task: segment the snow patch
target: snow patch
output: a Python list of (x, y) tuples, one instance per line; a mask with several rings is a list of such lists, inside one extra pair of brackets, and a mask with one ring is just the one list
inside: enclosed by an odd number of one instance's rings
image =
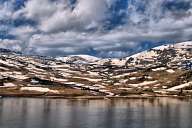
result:
[(159, 81), (144, 81), (144, 82), (137, 84), (128, 84), (131, 86), (136, 87), (148, 85), (157, 83)]
[(59, 92), (55, 90), (50, 90), (49, 88), (37, 87), (21, 87), (20, 90), (23, 91), (34, 91), (48, 93), (46, 92), (57, 93)]
[(4, 86), (2, 87), (15, 87), (18, 86), (12, 83), (4, 83)]
[(167, 72), (173, 74), (171, 73), (175, 73), (175, 71), (173, 69), (170, 69), (166, 70)]
[(185, 87), (191, 86), (192, 84), (192, 82), (188, 82), (188, 83), (183, 84), (176, 86), (175, 86), (166, 90), (170, 91), (173, 91), (184, 88)]
[(152, 69), (152, 71), (156, 72), (157, 71), (163, 71), (167, 69), (164, 67), (159, 67), (161, 68)]

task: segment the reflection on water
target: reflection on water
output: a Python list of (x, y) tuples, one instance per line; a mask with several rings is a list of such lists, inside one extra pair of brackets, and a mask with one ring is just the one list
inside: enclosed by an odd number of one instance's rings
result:
[(183, 100), (167, 98), (146, 99), (106, 100), (75, 100), (53, 99), (44, 99), (22, 98), (4, 98), (0, 100), (0, 128), (190, 128), (192, 120), (192, 100)]

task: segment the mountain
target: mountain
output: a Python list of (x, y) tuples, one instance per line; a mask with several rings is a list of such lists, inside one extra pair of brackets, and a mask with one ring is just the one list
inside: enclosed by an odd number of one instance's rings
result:
[(60, 57), (54, 58), (39, 56), (26, 56), (22, 54), (13, 54), (14, 52), (8, 50), (8, 52), (1, 52), (0, 59), (0, 95), (5, 96), (60, 96), (64, 97), (85, 96), (129, 96), (133, 95), (144, 96), (173, 96), (177, 95), (192, 96), (192, 42), (184, 42), (173, 44), (169, 44), (153, 48), (131, 56), (123, 58), (109, 58), (103, 59), (86, 55), (73, 55), (65, 57)]
[(0, 48), (0, 53), (4, 53), (11, 54), (9, 53), (14, 54), (23, 54), (21, 52), (9, 50), (9, 49)]
[(126, 58), (126, 65), (129, 66), (133, 65), (135, 66), (140, 65), (145, 67), (149, 65), (159, 65), (159, 66), (163, 65), (171, 67), (174, 66), (183, 67), (186, 63), (191, 62), (192, 58), (192, 42), (188, 41), (190, 42), (184, 42), (180, 43), (163, 45), (161, 46), (150, 49), (150, 50), (139, 53)]
[(95, 56), (85, 55), (69, 55), (71, 56), (63, 57), (57, 57), (56, 60), (58, 60), (68, 63), (76, 63), (83, 64), (95, 62), (99, 60), (101, 58), (93, 57)]

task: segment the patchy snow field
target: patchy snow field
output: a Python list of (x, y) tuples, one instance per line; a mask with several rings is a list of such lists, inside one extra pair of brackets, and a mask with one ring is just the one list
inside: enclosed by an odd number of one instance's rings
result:
[(54, 90), (50, 90), (49, 88), (37, 87), (21, 87), (20, 90), (23, 91), (34, 91), (48, 93), (46, 92), (56, 93), (60, 93), (58, 91)]
[(136, 84), (128, 84), (131, 86), (135, 87), (139, 87), (152, 84), (155, 84), (159, 81), (144, 81), (144, 82)]
[(184, 88), (185, 87), (192, 86), (192, 82), (189, 82), (184, 84), (176, 86), (175, 86), (166, 90), (170, 91), (173, 91)]

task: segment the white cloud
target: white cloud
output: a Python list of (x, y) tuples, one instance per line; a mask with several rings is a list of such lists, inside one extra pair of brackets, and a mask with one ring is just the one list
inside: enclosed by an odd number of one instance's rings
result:
[(6, 20), (10, 18), (11, 16), (12, 18), (12, 12), (13, 14), (12, 10), (13, 12), (13, 7), (11, 2), (5, 2), (4, 4), (0, 4), (0, 20)]
[(48, 32), (53, 32), (64, 31), (70, 29), (86, 29), (87, 26), (89, 26), (94, 23), (96, 24), (106, 18), (107, 4), (105, 0), (99, 0), (95, 1), (91, 0), (77, 0), (77, 3), (74, 9), (69, 8), (69, 4), (68, 0), (57, 0), (53, 2), (49, 0), (29, 0), (25, 5), (25, 7), (21, 10), (20, 10), (16, 13), (18, 17), (18, 13), (30, 19), (35, 20), (39, 23), (39, 27), (41, 31)]
[(23, 40), (28, 40), (31, 36), (32, 34), (36, 32), (36, 29), (34, 27), (28, 26), (20, 26), (22, 27), (11, 28), (11, 31), (10, 29), (9, 34), (16, 36), (18, 39)]
[(22, 45), (22, 42), (19, 40), (14, 40), (4, 39), (0, 39), (0, 46), (1, 48), (10, 49), (18, 51), (21, 51), (22, 50), (22, 46), (21, 48)]
[(49, 17), (57, 10), (56, 5), (57, 4), (52, 4), (52, 2), (48, 0), (30, 0), (26, 2), (25, 6), (22, 10), (22, 12), (20, 9), (20, 13), (22, 13), (28, 18), (30, 18), (34, 20), (43, 20)]
[[(132, 49), (139, 50), (143, 49), (141, 43), (146, 41), (157, 42), (164, 40), (181, 41), (192, 39), (192, 30), (191, 32), (192, 24), (192, 7), (189, 9), (178, 11), (166, 9), (165, 4), (167, 2), (175, 2), (172, 0), (137, 0), (129, 1), (126, 10), (121, 10), (118, 12), (127, 14), (123, 18), (124, 24), (109, 24), (115, 27), (109, 30), (104, 28), (110, 23), (108, 20), (112, 15), (110, 13), (111, 6), (115, 4), (118, 0), (78, 0), (72, 8), (68, 0), (28, 0), (22, 8), (16, 11), (13, 10), (13, 2), (6, 2), (2, 6), (0, 3), (0, 19), (13, 19), (24, 18), (32, 20), (38, 24), (34, 25), (25, 25), (17, 27), (0, 25), (0, 28), (9, 27), (9, 32), (7, 33), (13, 35), (17, 38), (12, 41), (19, 44), (16, 46), (25, 44), (25, 47), (21, 46), (21, 49), (26, 48), (25, 51), (43, 54), (45, 55), (50, 53), (63, 55), (66, 54), (71, 54), (89, 52), (89, 50), (94, 50), (98, 55), (115, 56), (124, 56), (125, 54), (129, 54)], [(190, 0), (179, 0), (176, 2), (188, 2), (192, 3)], [(115, 9), (111, 10), (115, 12)], [(6, 42), (5, 40), (0, 42)]]

